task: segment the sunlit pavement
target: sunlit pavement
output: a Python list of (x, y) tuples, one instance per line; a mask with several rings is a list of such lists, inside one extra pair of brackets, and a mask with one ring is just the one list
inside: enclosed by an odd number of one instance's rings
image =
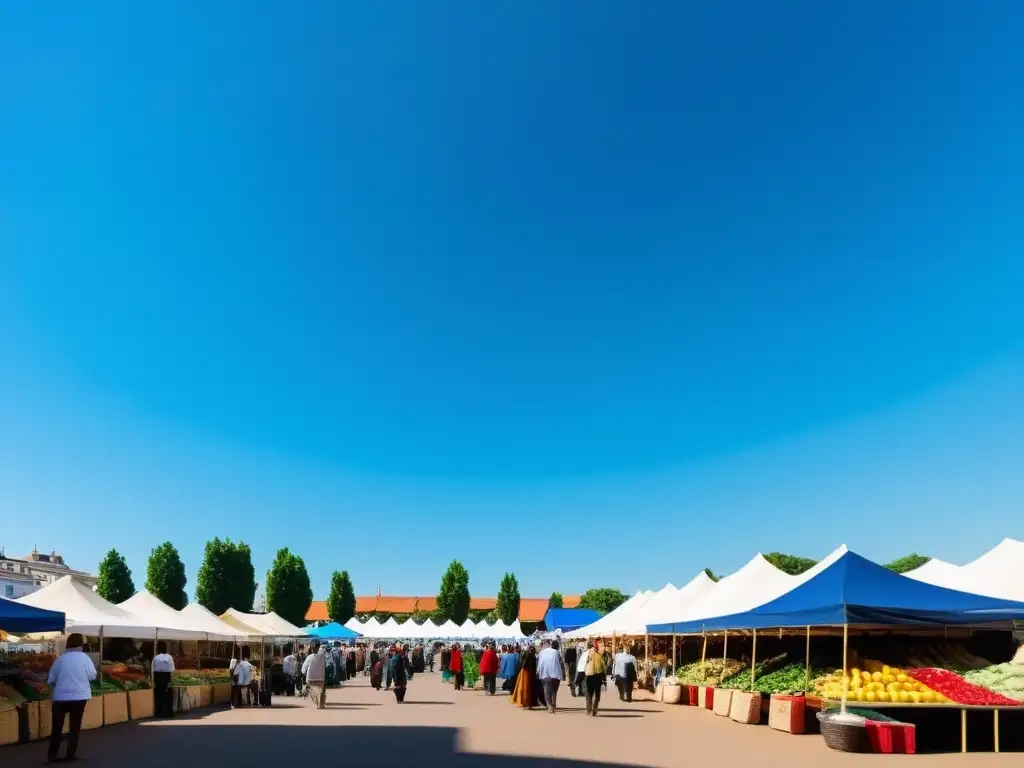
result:
[[(744, 726), (691, 707), (665, 706), (646, 699), (622, 704), (612, 688), (606, 693), (600, 717), (586, 717), (581, 699), (572, 698), (564, 686), (559, 695), (560, 710), (554, 716), (542, 710), (521, 711), (512, 706), (505, 692), (489, 698), (479, 690), (456, 692), (434, 672), (414, 676), (404, 704), (398, 705), (392, 692), (373, 691), (364, 677), (328, 692), (328, 709), (319, 712), (304, 700), (277, 696), (271, 709), (211, 710), (195, 716), (120, 725), (83, 733), (79, 753), (89, 768), (133, 766), (188, 768), (219, 765), (322, 765), (381, 766), (413, 764), (419, 767), (517, 768), (568, 767), (574, 764), (730, 768), (742, 766), (791, 766), (812, 761), (825, 765), (893, 765), (893, 756), (847, 755), (829, 751), (818, 736), (789, 736), (761, 726)], [(1021, 754), (928, 755), (908, 759), (946, 766), (1020, 766), (1024, 758)], [(13, 768), (45, 762), (46, 744), (0, 748), (0, 768)]]

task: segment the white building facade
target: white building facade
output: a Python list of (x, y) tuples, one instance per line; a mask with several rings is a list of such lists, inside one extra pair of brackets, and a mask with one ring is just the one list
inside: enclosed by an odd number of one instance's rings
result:
[(22, 597), (55, 582), (64, 576), (72, 576), (92, 589), (98, 580), (94, 575), (72, 569), (64, 561), (62, 556), (55, 552), (47, 554), (34, 551), (23, 558), (8, 558), (0, 550), (0, 597), (11, 599)]

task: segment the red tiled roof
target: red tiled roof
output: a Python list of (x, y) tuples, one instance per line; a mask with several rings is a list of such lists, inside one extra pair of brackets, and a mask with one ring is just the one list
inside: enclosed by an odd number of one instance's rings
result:
[[(436, 611), (436, 597), (432, 596), (411, 597), (371, 595), (356, 597), (356, 614), (377, 613), (410, 614), (417, 610), (424, 611)], [(542, 620), (547, 608), (548, 598), (522, 598), (520, 603), (519, 620), (526, 622), (538, 622)], [(310, 622), (328, 620), (326, 601), (313, 601), (306, 615), (306, 620)], [(496, 597), (476, 597), (471, 599), (470, 606), (471, 610), (493, 610), (496, 605)], [(563, 601), (564, 608), (578, 607), (580, 596), (564, 596)]]

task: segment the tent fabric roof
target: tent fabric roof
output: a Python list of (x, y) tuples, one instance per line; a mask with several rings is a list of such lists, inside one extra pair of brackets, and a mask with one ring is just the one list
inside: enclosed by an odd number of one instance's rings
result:
[(263, 614), (249, 614), (252, 616), (260, 616), (267, 624), (275, 629), (281, 636), (292, 637), (301, 637), (305, 635), (305, 630), (289, 622), (274, 611)]
[(264, 620), (263, 615), (246, 613), (230, 608), (224, 613), (220, 615), (220, 619), (252, 637), (275, 637), (279, 636), (278, 630)]
[(237, 640), (254, 638), (259, 639), (262, 635), (251, 627), (241, 622), (233, 624), (221, 619), (199, 603), (189, 603), (179, 612), (189, 621), (191, 625), (212, 635), (221, 635)]
[(323, 639), (337, 640), (358, 638), (359, 634), (352, 630), (335, 622), (332, 622), (321, 627), (311, 628), (306, 631), (308, 636)]
[(49, 610), (11, 600), (0, 598), (0, 628), (8, 632), (27, 633), (57, 631), (65, 631), (65, 616), (63, 612)]
[(849, 624), (884, 625), (906, 624), (927, 625), (977, 625), (1007, 622), (1012, 619), (1024, 619), (1024, 603), (1004, 600), (953, 590), (920, 582), (895, 573), (852, 552), (845, 553), (791, 590), (773, 600), (744, 612), (699, 620), (679, 622), (652, 627), (651, 631), (691, 633), (716, 630), (840, 625)]
[(717, 582), (711, 579), (705, 571), (701, 570), (698, 574), (685, 585), (674, 593), (670, 593), (656, 601), (652, 600), (639, 611), (636, 617), (636, 621), (644, 626), (643, 630), (637, 634), (645, 634), (647, 625), (671, 619), (681, 614), (690, 605), (705, 598), (717, 586)]
[(566, 633), (568, 638), (580, 638), (602, 636), (609, 636), (616, 633), (616, 624), (632, 611), (636, 610), (639, 606), (651, 599), (655, 593), (651, 591), (643, 592), (639, 591), (622, 604), (592, 623)]
[(147, 623), (126, 610), (107, 601), (91, 589), (69, 575), (61, 578), (55, 582), (17, 600), (21, 604), (65, 613), (65, 631), (97, 636), (102, 630), (106, 636), (139, 639), (154, 639), (158, 628), (153, 624)]
[(987, 596), (1024, 602), (1024, 542), (1006, 538), (994, 548), (967, 564), (960, 566), (933, 558), (924, 565), (905, 574), (910, 578), (931, 584)]
[(575, 630), (593, 623), (599, 619), (601, 614), (595, 610), (575, 608), (571, 609), (563, 608), (549, 608), (544, 617), (544, 623), (548, 631), (560, 630), (565, 631)]
[[(146, 590), (143, 590), (117, 605), (145, 622), (160, 627), (159, 634), (160, 639), (179, 640), (192, 640), (207, 639), (210, 633), (200, 628), (186, 616), (162, 602)], [(212, 639), (230, 639), (228, 637)]]

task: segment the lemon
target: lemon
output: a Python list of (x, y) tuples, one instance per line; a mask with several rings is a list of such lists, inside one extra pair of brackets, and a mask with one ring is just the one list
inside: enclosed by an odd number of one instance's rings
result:
[(911, 682), (904, 682), (902, 685), (903, 690), (907, 692), (915, 690), (915, 685)]
[(921, 694), (916, 691), (909, 693), (910, 700), (914, 703), (921, 703)]
[(889, 701), (889, 693), (885, 691), (880, 691), (876, 693), (876, 700), (880, 702), (885, 702)]
[(876, 693), (873, 691), (867, 691), (864, 695), (864, 701), (870, 702), (874, 702), (876, 699)]
[(927, 703), (935, 703), (935, 693), (930, 690), (925, 690), (921, 695), (922, 702)]
[(883, 675), (887, 675), (891, 673), (891, 668), (887, 665), (883, 665), (882, 669), (882, 673)]
[(864, 682), (869, 682), (872, 680), (872, 676), (870, 672), (866, 671), (862, 671), (861, 676)]
[(935, 703), (944, 703), (949, 700), (942, 694), (937, 692), (933, 695), (935, 695)]
[(864, 693), (862, 689), (857, 689), (852, 692), (851, 697), (856, 701), (864, 701)]
[(896, 681), (900, 683), (904, 683), (907, 681), (907, 677), (904, 673), (900, 673), (896, 675)]
[(880, 672), (876, 672), (871, 675), (872, 681), (876, 682), (881, 682), (883, 678), (883, 674)]
[(902, 703), (907, 703), (910, 699), (909, 694), (905, 691), (900, 690), (897, 694), (897, 700)]

